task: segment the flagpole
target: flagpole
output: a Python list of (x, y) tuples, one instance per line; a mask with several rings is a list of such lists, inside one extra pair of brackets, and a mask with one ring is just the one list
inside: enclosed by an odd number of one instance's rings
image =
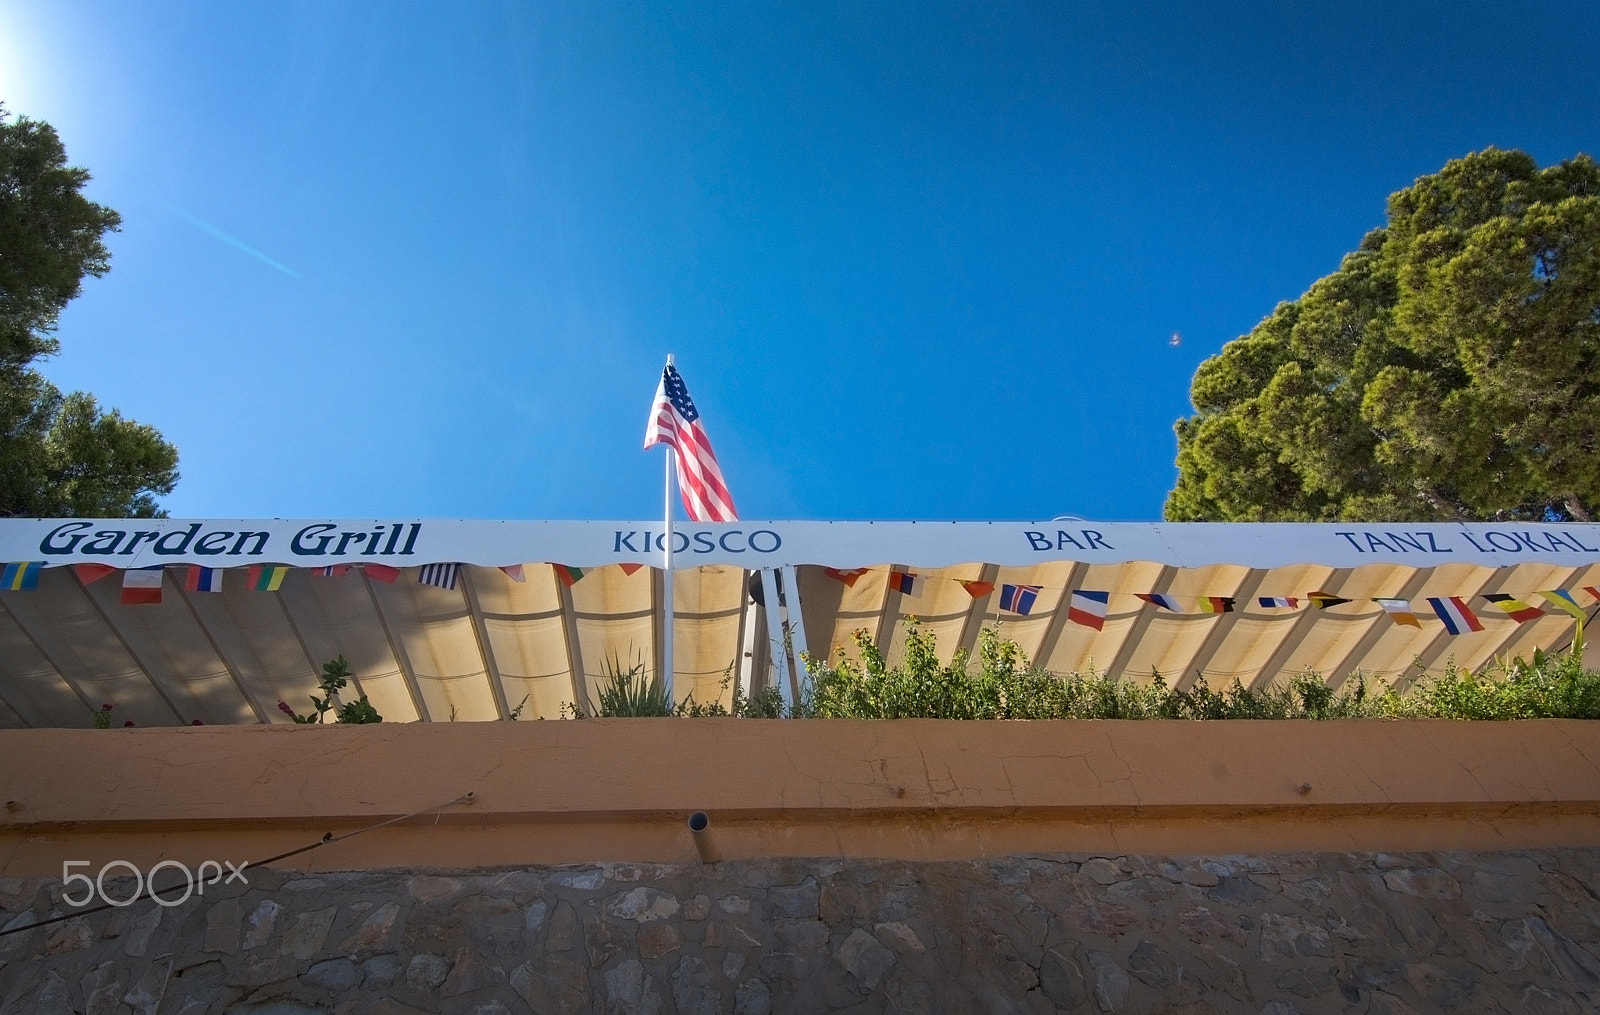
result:
[[(673, 689), (674, 664), (673, 643), (674, 610), (673, 589), (673, 550), (672, 499), (675, 474), (675, 451), (669, 444), (665, 458), (664, 496), (663, 598), (663, 635), (662, 644), (663, 658), (658, 668), (662, 676), (662, 684), (666, 702), (669, 709), (675, 704)], [(667, 357), (667, 366), (672, 366), (674, 361), (673, 355), (669, 353)]]

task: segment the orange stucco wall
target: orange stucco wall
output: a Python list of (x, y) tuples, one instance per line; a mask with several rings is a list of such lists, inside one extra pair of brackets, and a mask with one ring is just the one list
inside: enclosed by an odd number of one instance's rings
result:
[(712, 719), (377, 725), (366, 727), (205, 727), (170, 729), (0, 731), (0, 873), (13, 876), (59, 874), (61, 861), (256, 859), (472, 793), (473, 801), (324, 846), (289, 861), (306, 869), (598, 862), (682, 862), (696, 856), (684, 819), (693, 810), (707, 811), (721, 856), (840, 856), (943, 859), (1025, 852), (1255, 853), (1288, 850), (1409, 850), (1600, 846), (1600, 722), (1465, 723), (1445, 721), (1113, 722), (767, 721)]

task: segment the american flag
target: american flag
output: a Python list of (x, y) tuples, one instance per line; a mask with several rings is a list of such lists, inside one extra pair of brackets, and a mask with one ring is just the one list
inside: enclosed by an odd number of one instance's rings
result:
[(663, 443), (677, 452), (676, 463), (678, 483), (685, 508), (691, 520), (722, 522), (737, 520), (736, 512), (709, 440), (700, 423), (700, 416), (678, 371), (670, 363), (664, 367), (645, 436), (644, 449)]

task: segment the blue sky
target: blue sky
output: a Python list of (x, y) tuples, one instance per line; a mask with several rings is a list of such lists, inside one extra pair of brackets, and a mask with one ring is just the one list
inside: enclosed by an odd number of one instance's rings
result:
[(167, 4), (0, 2), (0, 101), (58, 127), (72, 160), (94, 173), (89, 195), (123, 214), (110, 271), (67, 310), (46, 375), (158, 428), (180, 448), (182, 480), (165, 504), (175, 516), (647, 518), (660, 513), (661, 453), (638, 448), (664, 353), (675, 352), (744, 518), (1155, 519), (1174, 477), (1172, 421), (1184, 413), (1194, 366), (1327, 272), (1381, 219), (1385, 196), (1454, 157), (1491, 145), (1525, 149), (1543, 164), (1600, 149), (1600, 19), (1591, 3), (960, 5), (862, 4)]

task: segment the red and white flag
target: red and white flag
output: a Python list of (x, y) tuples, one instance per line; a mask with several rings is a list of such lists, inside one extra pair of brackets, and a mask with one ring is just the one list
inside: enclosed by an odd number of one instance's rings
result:
[(663, 444), (676, 450), (677, 480), (685, 509), (691, 520), (722, 522), (738, 520), (734, 505), (726, 486), (710, 442), (700, 422), (700, 417), (677, 370), (670, 363), (664, 367), (645, 436), (644, 449)]
[(156, 565), (147, 567), (125, 570), (120, 596), (120, 602), (125, 605), (158, 604), (162, 602), (162, 588), (164, 572), (164, 565)]

